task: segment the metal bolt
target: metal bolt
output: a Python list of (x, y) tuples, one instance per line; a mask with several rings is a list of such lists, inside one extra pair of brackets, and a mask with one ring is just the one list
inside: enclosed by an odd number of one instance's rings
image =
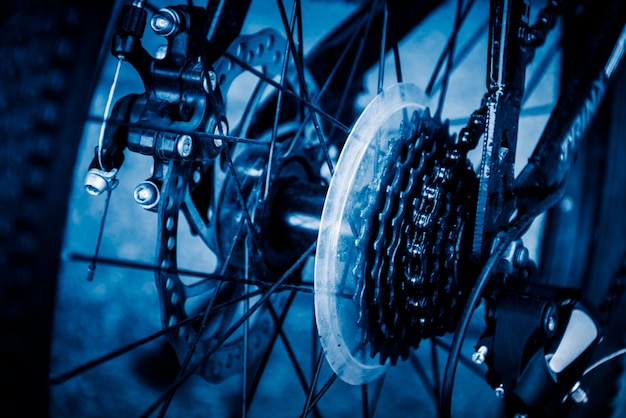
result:
[(168, 47), (167, 45), (159, 45), (155, 53), (155, 57), (160, 60), (165, 59), (167, 55)]
[(571, 396), (572, 401), (578, 404), (584, 404), (588, 402), (588, 397), (586, 393), (582, 388), (580, 385), (580, 382), (577, 382), (572, 389), (570, 393), (570, 398)]
[(177, 152), (181, 157), (186, 158), (190, 156), (193, 148), (193, 140), (191, 136), (185, 134), (179, 136), (177, 140)]
[[(213, 134), (216, 135), (224, 135), (222, 136), (228, 135), (228, 127), (225, 121), (220, 121), (219, 124), (215, 125)], [(219, 148), (223, 146), (223, 140), (220, 138), (214, 138), (214, 145)]]
[(477, 349), (477, 351), (473, 353), (472, 357), (472, 361), (477, 364), (483, 364), (485, 360), (488, 349), (486, 346), (482, 346)]
[(524, 267), (528, 264), (529, 256), (529, 252), (527, 248), (522, 245), (522, 246), (517, 247), (515, 251), (513, 260), (514, 266), (519, 268)]
[(504, 399), (505, 397), (505, 391), (503, 386), (502, 384), (496, 388), (495, 389), (494, 391), (497, 398), (500, 399)]
[(140, 205), (145, 209), (151, 209), (155, 207), (158, 203), (160, 199), (160, 193), (159, 189), (153, 182), (149, 181), (145, 181), (136, 186), (134, 191), (133, 196), (136, 202)]
[(163, 8), (153, 15), (150, 22), (150, 25), (153, 31), (158, 35), (165, 36), (169, 36), (175, 33), (178, 29), (180, 25), (180, 20), (178, 14), (171, 10), (167, 8)]
[(558, 323), (558, 312), (555, 306), (551, 306), (547, 308), (547, 309), (544, 315), (544, 331), (547, 337), (551, 337), (556, 330)]

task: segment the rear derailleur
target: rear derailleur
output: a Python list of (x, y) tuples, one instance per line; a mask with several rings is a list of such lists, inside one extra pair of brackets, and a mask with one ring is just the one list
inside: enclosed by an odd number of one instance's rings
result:
[(478, 341), (472, 359), (475, 364), (487, 364), (486, 380), (494, 390), (496, 396), (505, 402), (508, 415), (517, 417), (536, 416), (552, 416), (573, 403), (587, 403), (587, 395), (581, 386), (580, 381), (594, 349), (602, 338), (602, 330), (596, 315), (586, 306), (579, 289), (558, 287), (537, 283), (533, 278), (536, 268), (527, 258), (527, 253), (520, 240), (509, 247), (509, 256), (502, 259), (495, 282), (486, 294), (485, 317), (487, 328)]

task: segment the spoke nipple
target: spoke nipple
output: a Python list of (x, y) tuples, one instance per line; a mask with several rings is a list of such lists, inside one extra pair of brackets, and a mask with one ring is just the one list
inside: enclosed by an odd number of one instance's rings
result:
[(160, 193), (159, 189), (156, 184), (150, 181), (145, 181), (136, 186), (134, 191), (133, 196), (136, 202), (145, 209), (148, 210), (154, 208), (158, 203), (160, 199)]
[(191, 136), (185, 134), (179, 136), (177, 140), (177, 152), (182, 158), (186, 158), (190, 156), (192, 152), (193, 148), (193, 140)]
[(476, 352), (474, 352), (472, 356), (472, 360), (474, 363), (479, 365), (484, 363), (485, 362), (487, 351), (488, 353), (488, 349), (486, 346), (482, 346), (478, 348)]

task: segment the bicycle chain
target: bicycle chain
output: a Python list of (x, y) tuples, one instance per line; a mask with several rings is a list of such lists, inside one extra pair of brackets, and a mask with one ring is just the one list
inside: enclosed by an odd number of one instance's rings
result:
[(544, 44), (548, 34), (554, 28), (561, 13), (562, 1), (560, 0), (549, 0), (546, 6), (540, 10), (536, 22), (528, 30), (524, 36), (523, 42), (525, 41), (528, 51), (531, 60), (536, 49)]
[(357, 243), (359, 250), (354, 272), (359, 284), (355, 297), (360, 308), (359, 325), (363, 328), (362, 341), (371, 344), (371, 357), (379, 353), (381, 364), (389, 358), (394, 365), (399, 357), (406, 359), (411, 349), (417, 347), (422, 339), (442, 334), (455, 329), (470, 283), (460, 282), (458, 272), (463, 262), (462, 258), (463, 232), (470, 218), (472, 197), (475, 187), (475, 175), (461, 144), (455, 145), (446, 125), (426, 112), (412, 114), (411, 126), (403, 126), (387, 157), (380, 180), (371, 188), (376, 197), (362, 212), (363, 223)]

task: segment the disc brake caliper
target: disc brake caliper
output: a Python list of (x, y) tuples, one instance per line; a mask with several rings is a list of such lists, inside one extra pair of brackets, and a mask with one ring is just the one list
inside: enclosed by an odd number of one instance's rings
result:
[(134, 5), (126, 5), (118, 18), (112, 46), (113, 55), (132, 64), (142, 80), (146, 93), (128, 95), (116, 102), (108, 122), (105, 115), (106, 127), (87, 176), (87, 186), (94, 195), (102, 192), (98, 176), (118, 170), (124, 160), (123, 153), (124, 149), (155, 157), (154, 175), (138, 188), (135, 195), (137, 202), (147, 209), (155, 208), (160, 196), (159, 192), (169, 161), (210, 160), (220, 153), (219, 144), (206, 135), (216, 133), (224, 135), (227, 128), (223, 103), (213, 68), (206, 62), (203, 47), (192, 41), (202, 24), (203, 8), (175, 6), (162, 9), (153, 15), (150, 24), (153, 31), (167, 39), (167, 46), (161, 47), (154, 58), (145, 50), (141, 43), (147, 16), (144, 10)]
[(601, 330), (594, 317), (579, 299), (579, 290), (553, 287), (531, 283), (527, 280), (507, 279), (507, 284), (494, 291), (488, 300), (486, 315), (487, 329), (479, 341), (473, 359), (478, 364), (485, 362), (488, 366), (487, 380), (494, 389), (497, 396), (507, 401), (516, 412), (525, 414), (557, 408), (567, 397), (579, 402), (582, 394), (578, 381), (582, 375), (592, 350), (601, 339)]
[[(192, 315), (214, 305), (224, 304), (242, 293), (242, 287), (229, 282), (218, 287), (218, 281), (205, 278), (190, 282), (181, 278), (177, 265), (179, 213), (184, 213), (191, 228), (218, 257), (217, 268), (219, 273), (224, 255), (220, 253), (214, 217), (216, 195), (221, 191), (215, 189), (216, 160), (227, 148), (228, 125), (222, 95), (241, 71), (228, 56), (254, 67), (262, 67), (267, 74), (277, 74), (285, 41), (276, 32), (268, 30), (233, 41), (223, 30), (203, 36), (207, 21), (211, 18), (204, 9), (184, 5), (167, 7), (155, 12), (150, 20), (150, 28), (168, 41), (153, 57), (141, 46), (147, 15), (139, 3), (123, 7), (119, 16), (113, 40), (112, 53), (121, 61), (128, 61), (140, 76), (145, 89), (145, 93), (128, 95), (116, 101), (110, 116), (105, 115), (101, 139), (86, 179), (87, 190), (92, 194), (100, 194), (116, 183), (115, 176), (123, 162), (125, 149), (155, 158), (152, 175), (135, 189), (134, 198), (143, 208), (159, 213), (159, 225), (155, 279), (160, 301), (163, 328), (176, 327), (167, 336), (181, 363), (193, 362), (196, 371), (209, 381), (218, 382), (242, 370), (243, 343), (236, 336), (225, 341), (227, 330), (232, 326), (237, 304), (210, 315), (211, 324), (200, 331), (198, 324), (185, 322)], [(272, 332), (271, 318), (266, 314), (257, 314), (249, 325), (248, 364), (249, 369), (263, 351)], [(229, 33), (238, 34), (240, 27), (230, 21)], [(224, 22), (221, 10), (215, 10), (214, 20)], [(240, 273), (231, 269), (222, 274), (233, 275)], [(243, 233), (237, 243), (246, 239)], [(190, 352), (190, 344), (197, 348)]]

